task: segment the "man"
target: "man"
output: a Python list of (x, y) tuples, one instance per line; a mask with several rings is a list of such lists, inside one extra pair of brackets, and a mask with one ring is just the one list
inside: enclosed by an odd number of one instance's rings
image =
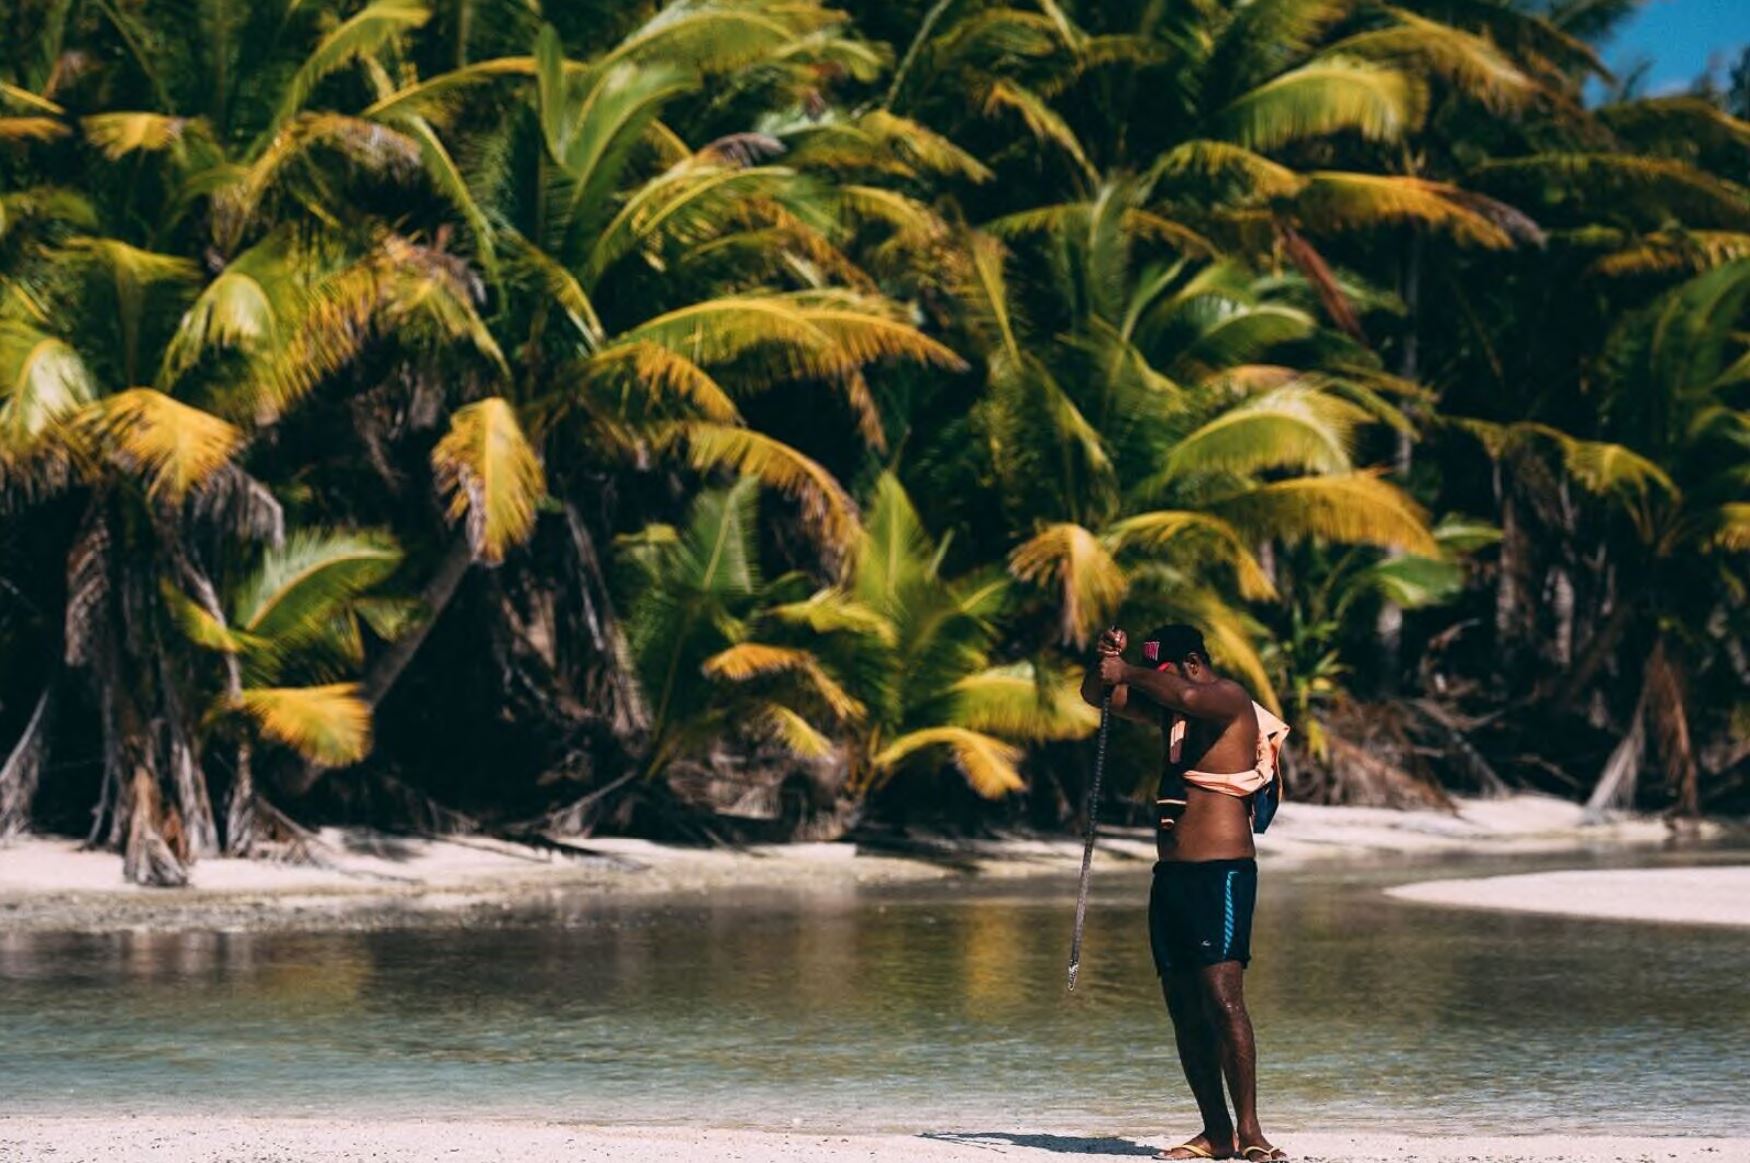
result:
[[(1097, 706), (1104, 690), (1114, 713), (1163, 728), (1163, 772), (1157, 797), (1157, 857), (1149, 907), (1151, 948), (1175, 1032), (1180, 1060), (1203, 1119), (1202, 1132), (1184, 1144), (1156, 1155), (1161, 1159), (1244, 1159), (1256, 1163), (1287, 1158), (1265, 1139), (1256, 1114), (1256, 1061), (1254, 1035), (1241, 992), (1257, 887), (1251, 811), (1252, 797), (1274, 775), (1275, 751), (1288, 728), (1256, 704), (1243, 686), (1214, 672), (1201, 633), (1187, 624), (1156, 629), (1143, 644), (1144, 666), (1125, 663), (1126, 634), (1116, 628), (1102, 634), (1097, 667), (1090, 670), (1082, 686), (1082, 698)], [(1231, 1119), (1223, 1093), (1223, 1075), (1234, 1106)]]

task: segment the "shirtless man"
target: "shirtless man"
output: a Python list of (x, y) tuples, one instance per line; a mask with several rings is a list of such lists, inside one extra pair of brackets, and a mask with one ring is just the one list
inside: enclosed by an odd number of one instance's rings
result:
[[(1244, 1159), (1256, 1163), (1287, 1158), (1266, 1140), (1256, 1114), (1256, 1060), (1253, 1030), (1243, 1001), (1242, 976), (1250, 957), (1250, 933), (1256, 890), (1256, 868), (1249, 797), (1237, 793), (1263, 764), (1259, 720), (1252, 697), (1242, 686), (1212, 670), (1201, 632), (1184, 624), (1156, 629), (1144, 643), (1144, 666), (1125, 663), (1126, 634), (1114, 628), (1101, 636), (1097, 666), (1089, 670), (1082, 687), (1082, 698), (1096, 706), (1107, 691), (1112, 712), (1163, 729), (1163, 771), (1157, 798), (1157, 856), (1149, 907), (1151, 948), (1174, 1029), (1179, 1057), (1204, 1122), (1200, 1133), (1183, 1145), (1156, 1155), (1160, 1159)], [(1234, 1106), (1231, 1119), (1223, 1093), (1223, 1075)]]

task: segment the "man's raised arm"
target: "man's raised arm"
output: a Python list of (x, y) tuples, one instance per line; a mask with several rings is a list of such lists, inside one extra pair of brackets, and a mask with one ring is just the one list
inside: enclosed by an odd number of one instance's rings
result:
[[(1132, 720), (1159, 726), (1158, 711), (1145, 700), (1132, 700), (1130, 688), (1124, 684), (1110, 686), (1110, 708), (1113, 713)], [(1091, 666), (1085, 671), (1080, 693), (1084, 701), (1092, 706), (1099, 707), (1108, 688), (1101, 680), (1101, 666)], [(1124, 631), (1112, 629), (1102, 633), (1099, 648), (1101, 660), (1112, 657), (1121, 659), (1121, 654), (1126, 642)]]
[(1099, 667), (1101, 681), (1127, 688), (1132, 696), (1138, 696), (1190, 717), (1209, 720), (1228, 721), (1251, 709), (1251, 697), (1239, 684), (1228, 681), (1210, 682), (1192, 682), (1175, 674), (1127, 664), (1117, 656), (1104, 656)]

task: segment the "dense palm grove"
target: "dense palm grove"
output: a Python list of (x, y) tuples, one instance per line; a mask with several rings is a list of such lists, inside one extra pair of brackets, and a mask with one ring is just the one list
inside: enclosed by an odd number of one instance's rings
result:
[[(1099, 627), (1196, 621), (1224, 666), (1295, 723), (1294, 789), (1336, 802), (1442, 802), (1448, 791), (1528, 787), (1691, 814), (1745, 802), (1750, 536), (1750, 63), (1684, 96), (1643, 97), (1604, 70), (1594, 49), (1632, 0), (1231, 0), (564, 3), (529, 0), (12, 0), (0, 23), (0, 834), (59, 829), (124, 852), (132, 879), (177, 884), (202, 855), (307, 853), (315, 821), (574, 836), (605, 828), (693, 838), (832, 834), (883, 823), (1063, 825), (1076, 813), (1094, 716), (1074, 690)], [(1118, 791), (1146, 794), (1150, 741), (1121, 734)]]

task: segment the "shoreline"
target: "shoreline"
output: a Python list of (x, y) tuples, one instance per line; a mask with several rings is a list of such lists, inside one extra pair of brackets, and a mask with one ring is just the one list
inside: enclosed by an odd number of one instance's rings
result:
[[(859, 1160), (874, 1163), (956, 1163), (999, 1157), (1026, 1161), (1121, 1156), (1144, 1157), (1177, 1139), (1080, 1131), (927, 1131), (914, 1134), (839, 1134), (817, 1130), (774, 1131), (679, 1127), (621, 1127), (539, 1120), (369, 1120), (93, 1115), (77, 1117), (0, 1116), (0, 1160), (48, 1157), (68, 1161), (216, 1163), (245, 1158), (257, 1163), (422, 1163), (435, 1157), (460, 1163), (558, 1163), (579, 1160), (610, 1160), (640, 1163), (711, 1156), (731, 1160)], [(1750, 1157), (1750, 1138), (1666, 1138), (1619, 1136), (1418, 1136), (1313, 1131), (1278, 1135), (1275, 1142), (1304, 1163), (1588, 1163), (1638, 1163), (1695, 1157), (1725, 1160)]]
[(1385, 891), (1396, 899), (1446, 907), (1619, 921), (1710, 926), (1750, 927), (1750, 864), (1699, 869), (1571, 870), (1466, 879), (1442, 879), (1395, 886)]
[[(840, 842), (759, 846), (740, 850), (687, 848), (619, 837), (581, 841), (592, 856), (564, 854), (488, 838), (407, 839), (347, 828), (321, 831), (321, 866), (210, 858), (194, 865), (188, 889), (149, 889), (121, 882), (119, 855), (79, 851), (78, 841), (30, 837), (0, 846), (0, 924), (13, 931), (238, 930), (462, 926), (508, 915), (563, 893), (585, 893), (615, 900), (730, 891), (828, 892), (966, 878), (985, 880), (1076, 873), (1082, 842), (1072, 837), (915, 842), (901, 852)], [(1601, 824), (1585, 823), (1581, 806), (1544, 796), (1520, 795), (1494, 800), (1462, 800), (1456, 813), (1290, 804), (1269, 833), (1258, 838), (1259, 861), (1274, 870), (1320, 862), (1368, 860), (1406, 866), (1444, 858), (1650, 850), (1672, 842), (1669, 826), (1654, 817), (1625, 817)], [(1145, 828), (1103, 831), (1095, 864), (1103, 875), (1123, 868), (1145, 871), (1154, 861), (1152, 835)], [(1724, 834), (1720, 825), (1704, 825), (1709, 839)]]

